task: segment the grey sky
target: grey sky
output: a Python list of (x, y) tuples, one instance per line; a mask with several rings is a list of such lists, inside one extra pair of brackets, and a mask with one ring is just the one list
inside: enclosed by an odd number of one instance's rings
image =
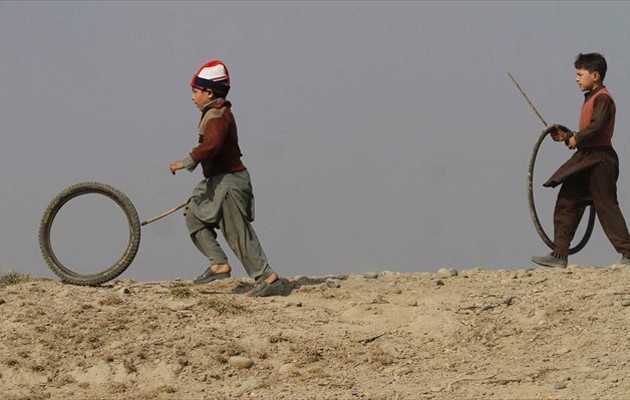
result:
[[(531, 147), (543, 127), (505, 73), (510, 70), (547, 120), (576, 128), (582, 96), (574, 81), (573, 59), (580, 52), (602, 51), (610, 63), (606, 82), (619, 106), (614, 144), (621, 156), (620, 201), (626, 216), (630, 215), (630, 53), (628, 49), (630, 3), (618, 2), (98, 2), (1, 2), (0, 8), (0, 273), (10, 270), (53, 278), (39, 252), (36, 233), (43, 210), (58, 192), (77, 182), (98, 181), (116, 186), (130, 198), (144, 220), (184, 201), (202, 172), (169, 174), (168, 163), (183, 156), (195, 145), (199, 113), (190, 99), (189, 79), (201, 64), (216, 57), (226, 62), (232, 76), (231, 98), (245, 161), (252, 176), (256, 198), (256, 231), (273, 266), (283, 275), (349, 273), (373, 270), (430, 271), (442, 267), (469, 268), (478, 266), (511, 269), (531, 266), (530, 255), (547, 252), (530, 222), (525, 193), (526, 169)], [(79, 199), (65, 208), (54, 237), (60, 252), (72, 262), (101, 265), (118, 256), (126, 238), (123, 216), (104, 199)], [(143, 228), (139, 254), (124, 276), (142, 280), (193, 279), (207, 264), (189, 240), (180, 212)], [(536, 191), (542, 221), (550, 233), (554, 192), (539, 185), (571, 153), (562, 146), (545, 142), (538, 162)], [(569, 261), (600, 266), (619, 260), (598, 225), (588, 247)], [(228, 250), (238, 276), (245, 276), (240, 265)]]

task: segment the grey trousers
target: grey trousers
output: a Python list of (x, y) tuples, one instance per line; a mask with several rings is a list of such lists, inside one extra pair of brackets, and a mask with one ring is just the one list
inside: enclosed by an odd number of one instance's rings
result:
[(211, 265), (228, 263), (228, 258), (217, 241), (216, 229), (220, 229), (230, 248), (241, 262), (249, 277), (258, 281), (265, 278), (274, 272), (270, 265), (254, 230), (250, 222), (241, 212), (235, 201), (228, 191), (220, 207), (221, 215), (217, 224), (206, 223), (197, 218), (192, 212), (186, 212), (186, 224), (189, 230), (192, 241), (202, 254), (209, 258)]

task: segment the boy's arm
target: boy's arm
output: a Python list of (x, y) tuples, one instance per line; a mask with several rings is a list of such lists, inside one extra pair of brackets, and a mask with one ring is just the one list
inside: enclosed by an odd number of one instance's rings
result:
[(194, 161), (190, 155), (187, 155), (181, 160), (184, 168), (191, 172), (197, 167), (198, 163)]
[(614, 104), (612, 100), (608, 95), (603, 94), (596, 97), (593, 104), (594, 107), (591, 119), (587, 127), (580, 131), (576, 132), (575, 137), (576, 144), (579, 144), (589, 140), (598, 134), (604, 128), (608, 121), (613, 116), (614, 110)]

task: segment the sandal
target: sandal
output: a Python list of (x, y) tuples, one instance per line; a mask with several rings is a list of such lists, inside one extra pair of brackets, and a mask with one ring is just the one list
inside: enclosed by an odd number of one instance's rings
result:
[(203, 284), (212, 282), (218, 280), (227, 279), (231, 277), (231, 271), (218, 273), (212, 271), (211, 267), (208, 267), (206, 271), (198, 277), (194, 279), (193, 284)]
[(274, 281), (275, 282), (269, 283), (264, 280), (260, 280), (259, 282), (255, 283), (254, 287), (246, 294), (250, 297), (264, 297), (269, 296), (275, 294), (275, 290), (282, 285), (279, 278)]

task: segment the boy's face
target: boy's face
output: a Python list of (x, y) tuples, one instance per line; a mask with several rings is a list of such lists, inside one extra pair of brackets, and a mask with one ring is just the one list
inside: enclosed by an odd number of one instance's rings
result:
[(192, 89), (192, 99), (198, 109), (203, 110), (204, 105), (206, 105), (212, 98), (212, 92), (210, 91), (205, 91), (201, 89), (194, 87)]
[(600, 75), (598, 71), (590, 72), (585, 69), (576, 69), (576, 81), (578, 85), (582, 91), (589, 91), (596, 87), (601, 86)]

